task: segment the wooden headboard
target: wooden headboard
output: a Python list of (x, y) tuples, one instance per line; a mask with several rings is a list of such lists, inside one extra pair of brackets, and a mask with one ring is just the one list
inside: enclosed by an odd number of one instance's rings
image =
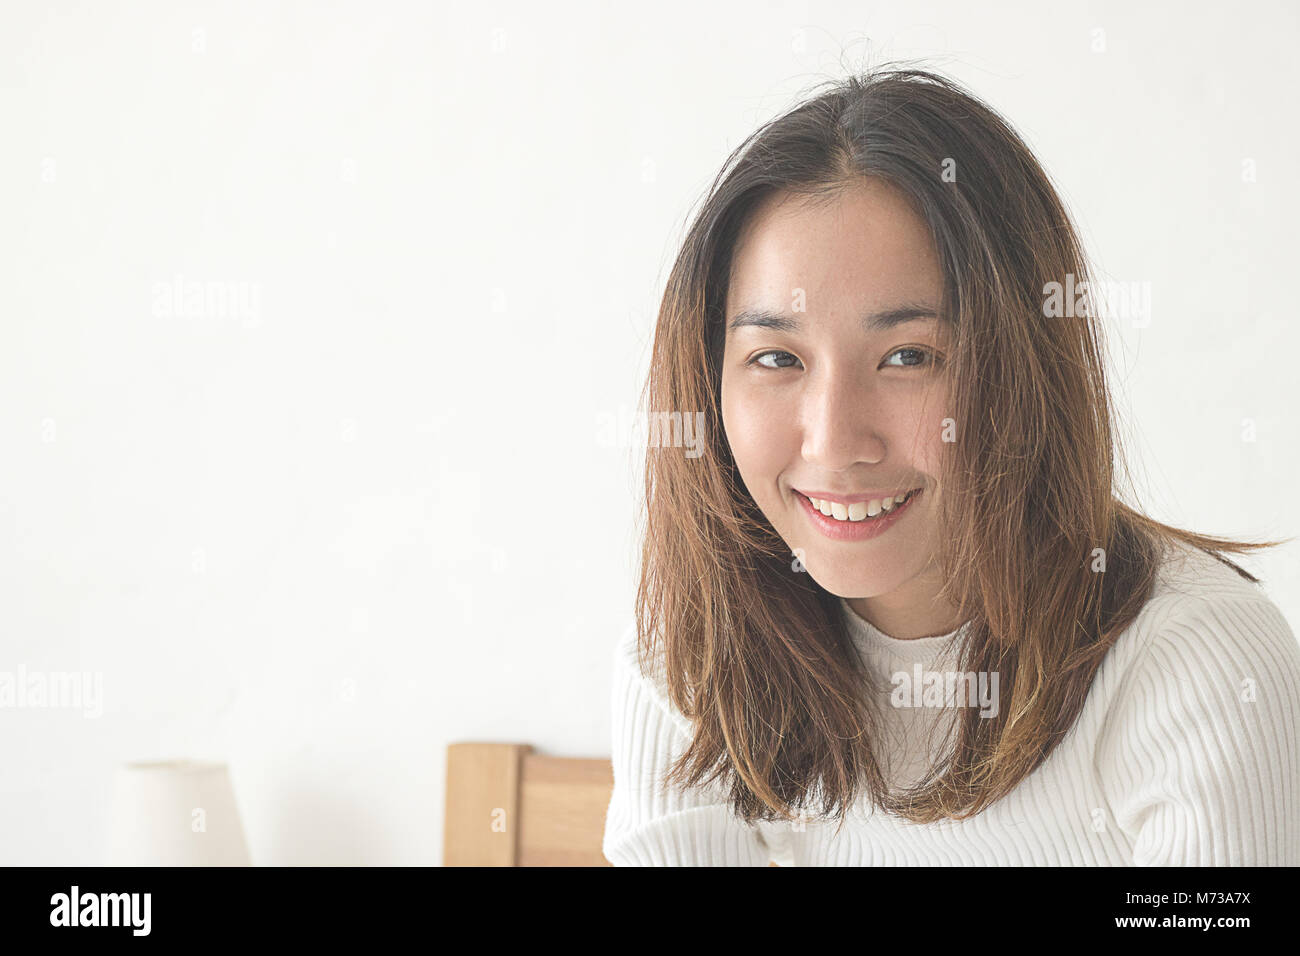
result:
[(611, 760), (535, 755), (531, 746), (523, 744), (463, 742), (449, 745), (447, 752), (443, 866), (611, 866), (602, 853), (605, 818), (613, 787)]
[(443, 866), (611, 866), (602, 853), (605, 818), (613, 788), (612, 764), (609, 759), (540, 756), (526, 744), (463, 742), (447, 746)]

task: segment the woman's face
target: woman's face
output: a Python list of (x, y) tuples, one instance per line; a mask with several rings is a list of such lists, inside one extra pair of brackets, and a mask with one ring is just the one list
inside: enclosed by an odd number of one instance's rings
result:
[[(842, 193), (831, 205), (810, 206), (791, 194), (774, 195), (754, 213), (735, 250), (725, 313), (727, 326), (721, 383), (722, 416), (727, 440), (745, 485), (769, 521), (818, 584), (850, 602), (858, 612), (895, 637), (949, 625), (945, 612), (932, 604), (936, 590), (937, 478), (945, 444), (946, 393), (939, 371), (947, 344), (938, 315), (943, 279), (928, 230), (900, 194), (876, 179)], [(883, 512), (883, 498), (920, 488), (897, 514)], [(824, 502), (815, 514), (809, 496)], [(864, 511), (885, 517), (859, 520)]]

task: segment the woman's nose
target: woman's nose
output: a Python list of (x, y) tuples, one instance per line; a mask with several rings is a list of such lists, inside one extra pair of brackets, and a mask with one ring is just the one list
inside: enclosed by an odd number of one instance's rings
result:
[(880, 410), (870, 390), (842, 377), (837, 380), (827, 380), (818, 387), (810, 388), (805, 397), (802, 455), (806, 461), (828, 471), (842, 471), (860, 462), (877, 463), (883, 459), (886, 449)]

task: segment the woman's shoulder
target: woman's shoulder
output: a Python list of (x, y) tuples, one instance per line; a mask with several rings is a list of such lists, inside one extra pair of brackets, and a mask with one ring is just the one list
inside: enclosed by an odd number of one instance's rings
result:
[(1284, 615), (1260, 584), (1248, 580), (1218, 557), (1182, 543), (1171, 545), (1160, 562), (1151, 595), (1136, 617), (1117, 639), (1102, 667), (1113, 681), (1132, 673), (1178, 685), (1195, 685), (1205, 681), (1260, 681), (1278, 683), (1278, 690), (1293, 696), (1300, 692), (1300, 644)]
[(1281, 611), (1261, 588), (1209, 554), (1181, 547), (1165, 557), (1151, 598), (1109, 651), (1089, 693), (1089, 709), (1080, 721), (1093, 741), (1092, 759), (1113, 817), (1134, 842), (1134, 861), (1140, 865), (1186, 865), (1295, 864), (1300, 856), (1300, 835), (1294, 827), (1300, 800), (1300, 644)]
[(663, 678), (662, 654), (658, 653), (654, 656), (648, 659), (642, 654), (640, 634), (636, 622), (633, 620), (626, 623), (613, 648), (613, 657), (615, 668), (629, 671), (639, 679), (654, 682)]
[(1273, 630), (1285, 630), (1293, 643), (1294, 637), (1281, 612), (1261, 584), (1248, 579), (1222, 558), (1181, 542), (1177, 542), (1169, 546), (1159, 563), (1152, 593), (1134, 621), (1134, 630), (1145, 632), (1183, 628), (1210, 637), (1231, 638), (1244, 615), (1260, 623), (1267, 621)]
[(625, 627), (615, 644), (613, 654), (614, 694), (626, 704), (633, 704), (642, 708), (652, 708), (665, 713), (679, 730), (688, 735), (695, 732), (691, 722), (673, 706), (669, 695), (661, 641), (657, 640), (648, 657), (642, 653), (641, 641), (637, 625), (634, 619)]
[(1216, 598), (1241, 598), (1267, 601), (1269, 598), (1260, 584), (1247, 579), (1229, 564), (1230, 558), (1217, 556), (1182, 542), (1169, 543), (1159, 565), (1152, 601), (1173, 597), (1182, 597), (1203, 600), (1212, 600)]

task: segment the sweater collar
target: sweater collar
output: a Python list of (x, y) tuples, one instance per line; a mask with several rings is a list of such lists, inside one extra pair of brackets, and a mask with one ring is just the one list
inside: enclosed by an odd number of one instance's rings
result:
[(969, 622), (946, 634), (914, 639), (901, 639), (890, 636), (857, 614), (844, 598), (840, 602), (849, 633), (860, 650), (877, 658), (886, 657), (894, 661), (923, 662), (931, 660), (947, 647), (953, 638), (963, 634), (969, 626)]

